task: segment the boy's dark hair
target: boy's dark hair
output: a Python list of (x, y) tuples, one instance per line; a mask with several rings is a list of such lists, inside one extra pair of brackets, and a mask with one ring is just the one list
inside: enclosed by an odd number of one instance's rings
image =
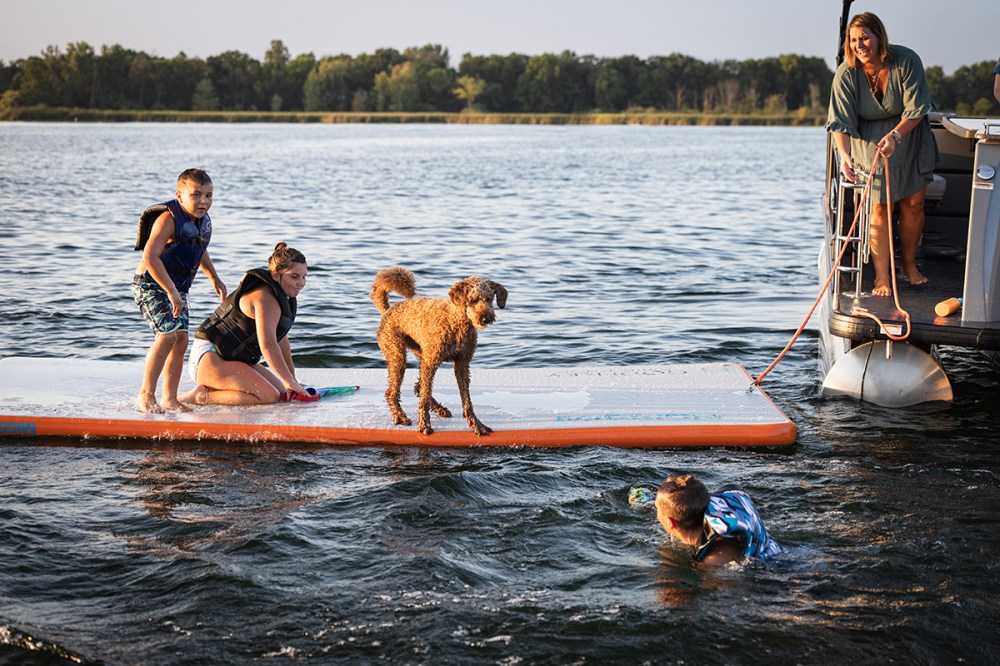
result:
[(691, 474), (668, 477), (660, 486), (657, 491), (656, 504), (666, 515), (674, 519), (683, 529), (692, 529), (698, 527), (702, 524), (709, 501), (709, 493), (705, 485)]
[(204, 169), (200, 168), (188, 168), (179, 175), (177, 180), (178, 186), (182, 183), (188, 181), (192, 181), (199, 185), (205, 185), (212, 184), (212, 179)]

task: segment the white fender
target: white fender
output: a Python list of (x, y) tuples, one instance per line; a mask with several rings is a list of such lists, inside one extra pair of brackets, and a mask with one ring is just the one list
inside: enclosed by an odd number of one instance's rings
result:
[(949, 379), (936, 359), (919, 348), (906, 343), (895, 343), (883, 340), (863, 344), (851, 350), (836, 361), (824, 380), (820, 395), (827, 396), (846, 395), (886, 407), (902, 407), (935, 400), (952, 401), (953, 393)]

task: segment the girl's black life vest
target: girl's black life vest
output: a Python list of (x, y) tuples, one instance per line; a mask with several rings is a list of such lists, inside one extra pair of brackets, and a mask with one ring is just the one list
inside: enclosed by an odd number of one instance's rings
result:
[(281, 309), (281, 313), (276, 330), (276, 337), (279, 341), (286, 336), (294, 323), (297, 307), (296, 298), (289, 298), (273, 278), (267, 266), (248, 270), (243, 277), (237, 289), (228, 295), (224, 302), (197, 329), (195, 337), (209, 340), (223, 359), (240, 361), (250, 365), (256, 364), (260, 361), (262, 354), (256, 332), (256, 321), (245, 315), (239, 307), (240, 298), (250, 292), (263, 286), (270, 289), (277, 299)]
[[(188, 292), (209, 244), (212, 233), (212, 223), (208, 213), (199, 219), (190, 218), (184, 211), (176, 199), (148, 207), (140, 216), (135, 251), (143, 250), (148, 241), (154, 222), (165, 211), (169, 211), (173, 218), (175, 226), (172, 240), (166, 245), (160, 257), (177, 290), (183, 293)], [(146, 274), (148, 280), (153, 281), (152, 277), (147, 269)]]

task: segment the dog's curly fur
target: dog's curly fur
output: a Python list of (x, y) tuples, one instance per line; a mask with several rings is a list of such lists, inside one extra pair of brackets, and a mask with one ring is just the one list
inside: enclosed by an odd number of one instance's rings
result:
[[(400, 392), (406, 365), (406, 350), (411, 349), (419, 360), (419, 377), (415, 389), (418, 396), (418, 431), (424, 434), (432, 434), (429, 412), (432, 408), (439, 417), (450, 417), (452, 413), (432, 396), (433, 379), (438, 367), (445, 362), (452, 362), (461, 399), (463, 414), (470, 428), (479, 435), (489, 435), (492, 431), (475, 416), (469, 392), (471, 361), (477, 345), (477, 329), (483, 329), (495, 322), (494, 297), (498, 308), (505, 308), (508, 292), (501, 284), (474, 275), (452, 285), (448, 299), (417, 297), (413, 272), (399, 266), (381, 270), (375, 277), (371, 292), (371, 298), (382, 315), (377, 334), (378, 343), (386, 359), (389, 377), (385, 398), (396, 425), (410, 425), (411, 421), (400, 406)], [(403, 296), (406, 300), (389, 305), (390, 292)]]

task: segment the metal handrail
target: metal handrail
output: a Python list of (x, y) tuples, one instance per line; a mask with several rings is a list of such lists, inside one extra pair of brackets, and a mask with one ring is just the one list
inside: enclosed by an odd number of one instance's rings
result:
[(860, 204), (860, 199), (865, 185), (863, 173), (858, 175), (862, 177), (857, 183), (850, 183), (842, 178), (838, 178), (837, 198), (835, 212), (835, 226), (834, 235), (835, 245), (832, 257), (839, 257), (844, 243), (850, 243), (854, 245), (853, 264), (845, 266), (838, 265), (834, 285), (834, 295), (842, 294), (841, 273), (853, 274), (854, 282), (854, 298), (859, 297), (862, 291), (863, 277), (863, 265), (868, 259), (870, 251), (869, 241), (870, 211), (868, 207), (862, 209), (859, 219), (858, 231), (856, 236), (846, 236), (844, 229), (844, 215), (847, 193), (851, 193), (855, 211)]

